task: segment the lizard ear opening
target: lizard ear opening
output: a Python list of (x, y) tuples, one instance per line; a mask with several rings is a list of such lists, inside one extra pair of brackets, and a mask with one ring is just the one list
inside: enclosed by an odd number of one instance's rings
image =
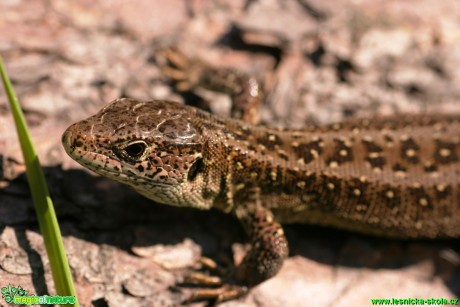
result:
[(202, 171), (204, 167), (203, 158), (199, 158), (194, 162), (190, 168), (187, 176), (187, 180), (189, 181), (193, 181), (196, 177), (197, 174)]

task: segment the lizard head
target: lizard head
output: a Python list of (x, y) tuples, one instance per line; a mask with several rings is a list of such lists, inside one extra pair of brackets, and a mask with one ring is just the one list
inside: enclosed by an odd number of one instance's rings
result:
[(210, 207), (209, 200), (202, 199), (203, 175), (203, 138), (196, 109), (173, 102), (159, 100), (155, 101), (141, 102), (131, 99), (122, 98), (112, 102), (94, 115), (69, 127), (63, 134), (62, 143), (68, 155), (82, 165), (99, 174), (123, 183), (131, 187), (141, 194), (158, 202), (172, 205), (205, 208)]

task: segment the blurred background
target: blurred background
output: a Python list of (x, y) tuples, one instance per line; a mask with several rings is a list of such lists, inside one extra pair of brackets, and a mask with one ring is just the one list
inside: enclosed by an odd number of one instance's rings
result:
[[(261, 114), (263, 123), (298, 128), (309, 123), (332, 123), (351, 117), (431, 112), (460, 113), (460, 1), (388, 0), (321, 1), (317, 0), (214, 0), (137, 0), (133, 1), (83, 0), (0, 0), (0, 51), (21, 102), (50, 185), (82, 306), (154, 306), (179, 304), (184, 293), (173, 286), (202, 254), (213, 257), (241, 257), (246, 237), (235, 220), (218, 212), (200, 212), (157, 205), (118, 184), (91, 174), (67, 157), (60, 143), (60, 137), (67, 126), (94, 113), (111, 100), (123, 96), (141, 99), (170, 99), (195, 104), (204, 98), (214, 112), (226, 114), (228, 96), (203, 90), (177, 94), (158, 66), (156, 54), (161, 47), (176, 46), (187, 55), (205, 60), (213, 67), (231, 67), (255, 76), (263, 82), (267, 93)], [(247, 296), (227, 306), (370, 306), (370, 298), (450, 298), (460, 296), (459, 242), (394, 241), (361, 236), (331, 229), (296, 225), (285, 227), (291, 247), (291, 256), (278, 276), (256, 288)], [(15, 283), (38, 295), (55, 293), (28, 189), (19, 145), (5, 96), (1, 90), (0, 99), (0, 287)]]

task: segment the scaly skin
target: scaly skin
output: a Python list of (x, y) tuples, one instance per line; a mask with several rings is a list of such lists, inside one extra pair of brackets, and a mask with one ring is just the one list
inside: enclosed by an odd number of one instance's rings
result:
[(458, 157), (460, 132), (460, 116), (412, 116), (374, 120), (364, 120), (301, 131), (281, 131), (253, 125), (238, 120), (221, 118), (197, 109), (174, 102), (162, 101), (141, 102), (130, 99), (117, 99), (93, 116), (69, 127), (63, 136), (63, 145), (68, 154), (79, 163), (102, 175), (121, 182), (154, 201), (171, 205), (208, 209), (214, 207), (236, 216), (242, 223), (251, 238), (252, 248), (239, 268), (238, 276), (249, 285), (256, 285), (277, 273), (288, 253), (287, 243), (279, 223), (307, 223), (325, 225), (377, 235), (404, 238), (460, 237), (460, 165)]
[[(80, 164), (102, 175), (126, 184), (141, 194), (159, 203), (203, 209), (217, 208), (238, 218), (248, 234), (252, 247), (238, 268), (237, 276), (245, 285), (254, 286), (275, 275), (288, 255), (287, 241), (280, 223), (304, 223), (324, 225), (380, 236), (400, 238), (427, 238), (460, 237), (460, 115), (405, 116), (356, 120), (324, 127), (309, 127), (302, 131), (276, 130), (247, 123), (257, 121), (255, 112), (258, 102), (259, 88), (253, 79), (229, 71), (205, 70), (192, 65), (193, 70), (199, 74), (182, 73), (177, 69), (187, 65), (187, 61), (173, 54), (168, 56), (173, 67), (165, 72), (177, 80), (183, 89), (200, 85), (229, 93), (235, 103), (232, 112), (239, 115), (247, 121), (219, 117), (179, 103), (159, 100), (143, 102), (125, 98), (116, 100), (91, 117), (69, 127), (61, 138), (66, 152)], [(225, 288), (199, 294), (194, 298), (213, 297), (223, 300), (243, 293), (233, 288)], [(238, 87), (234, 84), (241, 81), (247, 85)], [(243, 105), (246, 96), (249, 107)]]

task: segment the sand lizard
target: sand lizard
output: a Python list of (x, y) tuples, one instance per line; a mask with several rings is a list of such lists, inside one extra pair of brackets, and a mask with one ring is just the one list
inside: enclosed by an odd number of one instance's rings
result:
[(212, 115), (204, 111), (175, 102), (158, 100), (144, 102), (123, 98), (114, 101), (102, 109), (99, 113), (69, 127), (64, 134), (62, 140), (66, 152), (79, 163), (97, 173), (128, 185), (141, 194), (159, 203), (203, 209), (216, 208), (234, 215), (240, 220), (250, 239), (252, 247), (238, 268), (237, 276), (245, 285), (254, 286), (275, 275), (288, 255), (288, 246), (281, 223), (304, 223), (326, 225), (373, 235), (401, 238), (423, 238), (460, 237), (460, 115), (411, 115), (388, 118), (361, 119), (320, 127), (310, 127), (303, 130), (282, 130), (253, 125), (245, 121)]

